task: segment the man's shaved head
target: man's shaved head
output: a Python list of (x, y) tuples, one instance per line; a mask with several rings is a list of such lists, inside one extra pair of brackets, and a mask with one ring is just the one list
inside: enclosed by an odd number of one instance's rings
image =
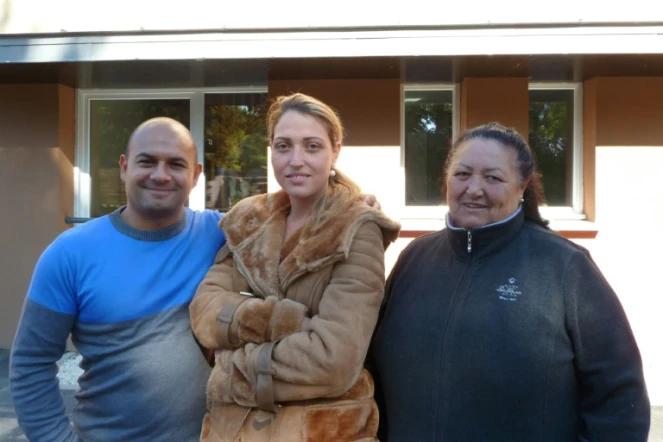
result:
[(202, 170), (202, 165), (198, 163), (197, 150), (192, 136), (188, 129), (177, 121), (169, 118), (159, 117), (144, 122), (133, 132), (127, 145), (126, 154), (121, 156), (120, 161), (121, 178), (124, 182), (127, 196), (127, 207), (122, 213), (125, 221), (134, 227), (142, 229), (157, 229), (172, 225), (181, 218), (186, 201), (197, 182)]
[(187, 147), (192, 147), (197, 159), (197, 149), (193, 138), (189, 130), (180, 122), (171, 118), (165, 117), (156, 117), (144, 122), (137, 127), (132, 134), (126, 146), (125, 156), (129, 157), (133, 146), (139, 145), (147, 138), (152, 138), (156, 136), (169, 136), (177, 137), (182, 144)]

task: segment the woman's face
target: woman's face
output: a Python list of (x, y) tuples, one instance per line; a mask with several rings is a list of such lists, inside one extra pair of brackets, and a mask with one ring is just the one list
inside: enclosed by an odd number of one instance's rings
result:
[(475, 138), (463, 143), (458, 149), (450, 165), (447, 176), (447, 199), (450, 214), (456, 226), (467, 229), (471, 229), (500, 221), (512, 215), (518, 208), (526, 183), (521, 183), (518, 172), (516, 151), (494, 140)]
[(272, 155), (271, 160), (276, 179), (280, 185), (290, 197), (291, 202), (296, 199), (298, 203), (313, 204), (323, 195), (327, 188), (331, 169), (337, 159), (340, 149), (340, 144), (333, 145), (326, 129), (317, 119), (309, 115), (294, 111), (287, 111), (280, 119), (274, 129), (274, 137), (272, 143)]

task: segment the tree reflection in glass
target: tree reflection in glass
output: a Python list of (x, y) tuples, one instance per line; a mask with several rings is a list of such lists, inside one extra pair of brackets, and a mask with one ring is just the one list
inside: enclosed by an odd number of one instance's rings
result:
[(536, 156), (537, 164), (542, 175), (546, 204), (552, 206), (571, 206), (572, 177), (573, 129), (574, 114), (573, 116), (574, 90), (560, 89), (558, 90), (529, 90), (529, 142)]
[(242, 198), (267, 192), (267, 142), (265, 125), (266, 99), (265, 94), (241, 94), (206, 94), (205, 99), (205, 163), (204, 167), (207, 185), (206, 194), (206, 208), (227, 211)]

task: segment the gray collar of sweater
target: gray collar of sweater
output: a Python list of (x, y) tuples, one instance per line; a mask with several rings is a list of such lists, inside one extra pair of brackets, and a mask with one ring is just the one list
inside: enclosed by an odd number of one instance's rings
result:
[(165, 228), (157, 230), (145, 230), (137, 229), (129, 225), (122, 220), (121, 214), (126, 208), (126, 206), (122, 206), (109, 215), (109, 219), (113, 226), (121, 233), (134, 239), (142, 241), (153, 242), (163, 241), (172, 238), (182, 232), (186, 226), (187, 220), (186, 211), (184, 211), (177, 223)]

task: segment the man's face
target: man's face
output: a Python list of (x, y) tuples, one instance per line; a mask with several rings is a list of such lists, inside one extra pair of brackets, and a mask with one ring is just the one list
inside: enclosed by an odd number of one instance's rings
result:
[(121, 177), (125, 185), (129, 208), (147, 222), (153, 221), (157, 222), (174, 217), (178, 217), (199, 177), (202, 168), (197, 163), (196, 149), (188, 136), (178, 129), (163, 125), (146, 128), (131, 141), (126, 155), (120, 157)]

